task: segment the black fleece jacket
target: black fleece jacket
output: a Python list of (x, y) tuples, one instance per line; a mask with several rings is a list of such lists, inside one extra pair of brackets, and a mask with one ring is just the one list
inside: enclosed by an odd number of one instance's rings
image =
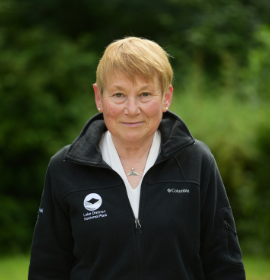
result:
[(51, 159), (48, 169), (37, 222), (34, 233), (29, 271), (29, 280), (167, 280), (245, 280), (245, 274), (232, 211), (218, 170), (213, 156), (205, 144), (193, 138), (183, 121), (176, 115), (170, 112), (165, 112), (159, 127), (161, 134), (161, 151), (154, 166), (145, 174), (142, 183), (138, 221), (134, 216), (129, 202), (124, 183), (119, 175), (104, 162), (98, 145), (102, 135), (106, 128), (102, 114), (97, 114), (88, 121), (81, 133), (72, 145), (64, 147)]

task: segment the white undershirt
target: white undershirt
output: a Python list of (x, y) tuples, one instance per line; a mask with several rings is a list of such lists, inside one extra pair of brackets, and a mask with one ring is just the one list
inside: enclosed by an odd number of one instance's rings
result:
[(141, 183), (145, 174), (154, 164), (158, 156), (160, 150), (161, 136), (159, 131), (157, 130), (155, 133), (152, 144), (147, 160), (143, 175), (139, 184), (134, 190), (128, 181), (127, 177), (125, 173), (118, 154), (113, 142), (111, 134), (108, 130), (102, 135), (99, 145), (102, 155), (104, 161), (114, 170), (121, 176), (124, 182), (126, 187), (129, 200), (133, 211), (136, 218), (138, 217), (139, 206)]

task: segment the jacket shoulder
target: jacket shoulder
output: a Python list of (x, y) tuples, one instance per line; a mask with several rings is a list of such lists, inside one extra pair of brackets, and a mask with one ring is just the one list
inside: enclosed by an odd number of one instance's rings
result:
[(207, 145), (201, 141), (195, 139), (195, 144), (179, 152), (176, 156), (179, 163), (186, 179), (188, 180), (197, 181), (198, 183), (202, 180), (201, 176), (206, 173), (209, 168), (213, 163), (214, 159), (214, 157)]
[(194, 152), (198, 155), (196, 156), (200, 155), (202, 158), (203, 159), (207, 159), (211, 161), (212, 161), (213, 157), (213, 153), (212, 155), (210, 148), (203, 142), (199, 140), (195, 139), (194, 150)]
[(51, 157), (51, 163), (56, 164), (60, 162), (63, 162), (65, 158), (65, 156), (67, 152), (71, 145), (70, 143), (69, 145), (67, 145), (63, 147), (57, 152), (56, 153), (56, 154)]
[(66, 160), (66, 155), (71, 145), (67, 145), (62, 148), (51, 158), (49, 166), (52, 168), (53, 172), (57, 171), (55, 172), (59, 173), (56, 175), (60, 176), (60, 174), (64, 174), (64, 176), (70, 175), (79, 172), (79, 170), (83, 170), (87, 167), (76, 163), (71, 162), (70, 160)]
[(63, 197), (67, 193), (77, 188), (84, 177), (84, 175), (87, 170), (87, 166), (85, 166), (68, 161), (65, 160), (65, 156), (70, 146), (71, 145), (67, 145), (59, 150), (51, 159), (49, 165), (48, 169), (50, 170), (51, 178), (53, 178), (54, 185), (53, 188), (57, 188), (57, 192), (59, 193), (60, 197)]
[(212, 161), (214, 157), (209, 148), (206, 144), (199, 140), (195, 139), (195, 143), (191, 146), (187, 147), (187, 148), (180, 151), (181, 152), (176, 153), (177, 158), (181, 161), (187, 162), (188, 159), (188, 161), (197, 162), (203, 161), (207, 162), (211, 162)]

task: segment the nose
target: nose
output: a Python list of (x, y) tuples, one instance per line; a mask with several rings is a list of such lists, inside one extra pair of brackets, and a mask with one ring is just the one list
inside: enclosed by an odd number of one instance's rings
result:
[(135, 116), (139, 114), (140, 113), (139, 100), (138, 101), (136, 97), (131, 97), (133, 96), (129, 97), (126, 103), (126, 106), (124, 112), (125, 114), (131, 116)]

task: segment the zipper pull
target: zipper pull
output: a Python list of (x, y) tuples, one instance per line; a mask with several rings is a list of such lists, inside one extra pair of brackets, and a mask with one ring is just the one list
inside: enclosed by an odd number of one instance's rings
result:
[(135, 226), (137, 230), (138, 230), (140, 234), (142, 234), (141, 225), (139, 219), (135, 219)]
[(233, 230), (233, 229), (227, 221), (228, 220), (224, 220), (224, 223), (227, 229), (230, 229), (235, 235), (236, 236), (237, 236), (237, 232)]

